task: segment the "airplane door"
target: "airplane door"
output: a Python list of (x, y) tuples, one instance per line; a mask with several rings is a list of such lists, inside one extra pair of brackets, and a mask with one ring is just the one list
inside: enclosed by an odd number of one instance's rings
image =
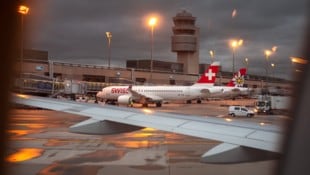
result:
[(190, 87), (185, 87), (183, 92), (185, 97), (189, 98), (191, 94)]

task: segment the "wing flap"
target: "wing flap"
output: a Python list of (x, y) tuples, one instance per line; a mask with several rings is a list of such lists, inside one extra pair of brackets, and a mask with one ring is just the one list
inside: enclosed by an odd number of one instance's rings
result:
[(209, 89), (202, 89), (200, 92), (206, 96), (210, 96), (211, 93)]
[(86, 134), (111, 134), (116, 134), (120, 133), (129, 132), (137, 130), (142, 129), (142, 127), (138, 127), (130, 125), (119, 123), (109, 121), (101, 120), (101, 121), (94, 119), (90, 118), (92, 119), (89, 119), (74, 125), (69, 128), (69, 131), (72, 132)]

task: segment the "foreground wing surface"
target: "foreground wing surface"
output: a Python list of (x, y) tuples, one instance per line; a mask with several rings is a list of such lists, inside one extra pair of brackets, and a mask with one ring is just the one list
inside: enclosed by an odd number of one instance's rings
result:
[(98, 123), (104, 121), (123, 124), (127, 126), (142, 127), (149, 127), (165, 131), (176, 133), (224, 142), (221, 146), (205, 155), (209, 156), (220, 152), (232, 150), (239, 146), (276, 153), (280, 153), (283, 134), (280, 127), (269, 125), (261, 125), (258, 123), (253, 123), (243, 122), (236, 120), (231, 121), (220, 118), (209, 117), (193, 116), (178, 114), (171, 114), (153, 111), (149, 109), (138, 109), (112, 106), (110, 105), (103, 105), (82, 103), (35, 96), (13, 94), (13, 102), (19, 104), (37, 107), (90, 117), (90, 119), (77, 124), (72, 128), (82, 126), (88, 124)]

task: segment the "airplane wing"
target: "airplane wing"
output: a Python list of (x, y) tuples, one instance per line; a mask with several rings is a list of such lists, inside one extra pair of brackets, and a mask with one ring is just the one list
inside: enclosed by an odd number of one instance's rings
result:
[(230, 91), (236, 93), (240, 93), (242, 91), (237, 87), (235, 88), (231, 88)]
[(219, 118), (182, 115), (157, 112), (147, 109), (139, 109), (120, 107), (107, 105), (89, 104), (43, 97), (32, 96), (28, 95), (14, 94), (12, 98), (13, 102), (18, 104), (37, 107), (90, 117), (89, 119), (70, 127), (70, 131), (82, 133), (95, 134), (116, 133), (129, 131), (143, 127), (149, 127), (165, 131), (172, 132), (202, 138), (220, 141), (222, 143), (210, 150), (202, 156), (202, 161), (210, 163), (232, 163), (253, 161), (271, 159), (278, 157), (281, 152), (282, 139), (284, 134), (280, 127), (269, 125), (265, 125), (254, 123), (248, 123), (235, 120), (227, 120)]

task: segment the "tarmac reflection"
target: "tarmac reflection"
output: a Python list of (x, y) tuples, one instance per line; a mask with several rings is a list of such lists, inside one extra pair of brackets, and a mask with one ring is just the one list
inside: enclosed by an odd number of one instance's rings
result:
[(30, 132), (31, 131), (23, 130), (8, 130), (10, 131), (6, 131), (12, 136), (14, 136), (18, 137), (29, 134)]
[(10, 155), (6, 158), (6, 161), (9, 162), (13, 163), (14, 162), (20, 162), (32, 159), (36, 157), (38, 157), (42, 155), (43, 151), (43, 149), (31, 148), (21, 148), (23, 149), (19, 149), (17, 152)]
[[(276, 164), (274, 161), (232, 165), (210, 165), (201, 163), (200, 156), (219, 143), (215, 141), (166, 132), (150, 128), (146, 128), (132, 132), (120, 134), (106, 135), (87, 135), (68, 132), (68, 127), (81, 121), (85, 120), (85, 117), (53, 111), (45, 110), (19, 110), (12, 110), (10, 127), (7, 132), (10, 134), (8, 155), (6, 160), (10, 169), (9, 175), (44, 175), (78, 175), (125, 174), (134, 174), (138, 175), (145, 174), (176, 175), (195, 174), (199, 175), (218, 174), (226, 175), (235, 174), (269, 175)], [(194, 104), (190, 109), (194, 113), (196, 110)], [(211, 107), (205, 106), (208, 111), (215, 110)], [(184, 108), (175, 110), (179, 112), (185, 110), (190, 111)]]

